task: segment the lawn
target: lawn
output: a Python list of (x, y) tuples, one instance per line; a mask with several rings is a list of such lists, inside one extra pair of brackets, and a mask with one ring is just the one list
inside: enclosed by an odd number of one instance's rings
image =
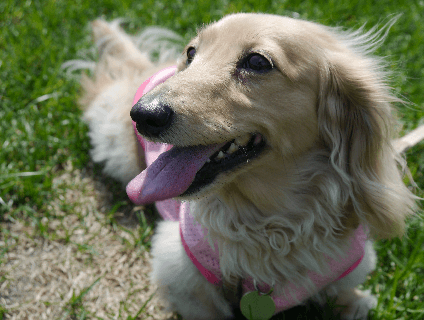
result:
[[(80, 93), (77, 72), (70, 76), (60, 66), (70, 59), (96, 59), (96, 54), (92, 49), (89, 22), (100, 16), (108, 20), (124, 17), (126, 30), (132, 34), (144, 26), (158, 25), (172, 29), (188, 40), (195, 34), (197, 27), (233, 12), (265, 12), (299, 17), (332, 26), (357, 28), (364, 24), (366, 30), (377, 24), (383, 24), (394, 15), (401, 14), (377, 54), (385, 57), (392, 73), (391, 82), (396, 94), (409, 103), (396, 105), (405, 133), (424, 123), (424, 34), (423, 30), (424, 4), (423, 0), (337, 1), (277, 1), (255, 0), (236, 1), (218, 0), (185, 1), (180, 0), (106, 1), (17, 1), (3, 0), (0, 4), (0, 319), (27, 319), (31, 313), (35, 319), (42, 319), (36, 312), (45, 312), (47, 319), (130, 319), (159, 318), (159, 311), (149, 300), (155, 291), (147, 286), (148, 265), (144, 268), (156, 215), (148, 208), (132, 208), (121, 185), (100, 177), (101, 166), (91, 164), (89, 156), (90, 145), (87, 136), (87, 126), (80, 119), (81, 113), (75, 105)], [(409, 221), (409, 230), (405, 239), (376, 242), (379, 258), (377, 270), (365, 284), (379, 299), (378, 307), (371, 315), (371, 319), (424, 319), (424, 221), (418, 216)], [(405, 154), (418, 189), (424, 189), (424, 144), (420, 143)], [(51, 269), (51, 275), (41, 272), (44, 261), (51, 261), (46, 252), (58, 253), (52, 264), (63, 265), (62, 270)], [(125, 279), (103, 300), (97, 297), (119, 279)], [(61, 272), (68, 273), (73, 281), (52, 283)], [(106, 269), (108, 260), (111, 266), (127, 265), (126, 270)], [(72, 271), (69, 260), (78, 261), (77, 272)], [(139, 279), (131, 273), (142, 274), (138, 282), (127, 279)], [(53, 294), (62, 287), (67, 287), (66, 292)], [(22, 291), (31, 291), (35, 296), (23, 295)], [(114, 248), (115, 256), (108, 256), (109, 249)], [(26, 267), (20, 261), (32, 262)], [(108, 303), (117, 307), (106, 308)], [(69, 252), (68, 265), (65, 252)]]

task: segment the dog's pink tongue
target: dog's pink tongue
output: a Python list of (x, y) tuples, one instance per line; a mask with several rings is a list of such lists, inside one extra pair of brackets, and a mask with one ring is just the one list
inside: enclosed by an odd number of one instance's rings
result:
[(207, 146), (179, 147), (174, 147), (168, 151), (163, 153), (147, 168), (143, 171), (128, 184), (126, 190), (129, 197), (134, 204), (144, 204), (176, 197), (186, 191), (193, 181), (197, 172), (219, 146), (215, 145)]

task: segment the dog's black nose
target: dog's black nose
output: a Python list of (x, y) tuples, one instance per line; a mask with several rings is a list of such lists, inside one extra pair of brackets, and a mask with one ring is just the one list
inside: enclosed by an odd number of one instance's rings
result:
[(160, 135), (163, 131), (169, 127), (172, 121), (173, 116), (174, 112), (171, 107), (164, 103), (162, 103), (157, 100), (150, 101), (149, 103), (145, 103), (142, 98), (133, 107), (130, 113), (131, 118), (136, 124), (137, 130), (142, 134), (148, 136), (156, 137)]

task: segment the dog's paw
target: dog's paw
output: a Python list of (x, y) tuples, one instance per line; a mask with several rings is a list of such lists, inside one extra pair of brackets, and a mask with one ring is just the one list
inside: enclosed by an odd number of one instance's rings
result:
[(377, 306), (377, 299), (375, 296), (371, 295), (370, 290), (361, 292), (362, 297), (354, 301), (343, 311), (341, 315), (343, 320), (367, 320), (369, 311)]

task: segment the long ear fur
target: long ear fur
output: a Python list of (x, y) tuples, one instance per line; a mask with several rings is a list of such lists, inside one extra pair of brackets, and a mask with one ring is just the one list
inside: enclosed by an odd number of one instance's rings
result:
[[(403, 160), (394, 152), (391, 143), (394, 125), (391, 103), (399, 100), (393, 96), (385, 83), (380, 64), (375, 58), (368, 57), (360, 47), (355, 46), (355, 37), (348, 38), (348, 42), (343, 43), (347, 46), (326, 53), (326, 66), (322, 71), (318, 112), (321, 136), (331, 155), (330, 159), (332, 167), (340, 177), (349, 195), (348, 199), (359, 219), (370, 227), (371, 235), (376, 238), (389, 238), (403, 235), (406, 217), (413, 212), (416, 198), (405, 186), (398, 168), (398, 162)], [(356, 35), (356, 43), (375, 42), (376, 38), (375, 34), (368, 34), (368, 38)]]

